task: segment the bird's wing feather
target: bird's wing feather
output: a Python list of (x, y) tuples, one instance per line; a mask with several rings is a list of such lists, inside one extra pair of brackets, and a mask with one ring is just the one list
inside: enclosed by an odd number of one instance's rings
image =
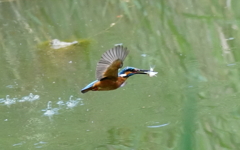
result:
[(96, 72), (96, 77), (99, 81), (100, 80), (107, 78), (113, 80), (117, 80), (118, 74), (118, 69), (122, 67), (124, 59), (125, 59), (129, 52), (127, 49), (128, 48), (122, 48), (124, 47), (119, 45), (105, 52), (102, 56), (100, 60), (97, 65)]

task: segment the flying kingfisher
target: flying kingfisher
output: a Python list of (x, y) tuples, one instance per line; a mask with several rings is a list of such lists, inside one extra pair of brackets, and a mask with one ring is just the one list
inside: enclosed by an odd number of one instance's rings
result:
[(125, 81), (131, 76), (137, 74), (147, 74), (150, 76), (154, 76), (150, 74), (157, 74), (157, 72), (153, 72), (153, 70), (146, 70), (138, 69), (134, 67), (126, 67), (119, 72), (117, 71), (123, 66), (123, 62), (129, 52), (125, 46), (125, 49), (122, 45), (118, 45), (113, 48), (105, 52), (102, 56), (100, 60), (97, 64), (96, 71), (96, 76), (97, 80), (94, 81), (85, 87), (80, 92), (85, 93), (89, 91), (103, 91), (114, 90), (124, 85)]

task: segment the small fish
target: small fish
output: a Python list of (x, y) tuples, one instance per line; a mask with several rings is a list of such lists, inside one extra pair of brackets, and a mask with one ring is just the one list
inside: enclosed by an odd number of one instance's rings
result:
[(154, 70), (154, 67), (150, 67), (150, 70), (148, 72), (144, 72), (146, 73), (150, 76), (149, 77), (157, 76), (158, 75), (155, 75), (159, 73), (157, 72), (152, 71)]

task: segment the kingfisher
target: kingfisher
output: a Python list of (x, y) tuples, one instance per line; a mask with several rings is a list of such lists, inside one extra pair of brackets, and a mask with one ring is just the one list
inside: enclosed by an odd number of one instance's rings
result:
[(118, 71), (121, 67), (122, 69), (124, 59), (125, 59), (129, 52), (125, 46), (125, 49), (122, 45), (118, 45), (113, 48), (109, 50), (102, 54), (101, 58), (97, 64), (96, 70), (95, 74), (97, 79), (89, 84), (80, 91), (83, 93), (85, 93), (89, 91), (103, 91), (114, 90), (124, 85), (126, 80), (131, 76), (135, 75), (136, 74), (148, 74), (149, 76), (153, 76), (150, 74), (157, 74), (157, 72), (153, 72), (150, 68), (150, 70), (144, 70), (133, 67), (126, 67), (119, 72)]

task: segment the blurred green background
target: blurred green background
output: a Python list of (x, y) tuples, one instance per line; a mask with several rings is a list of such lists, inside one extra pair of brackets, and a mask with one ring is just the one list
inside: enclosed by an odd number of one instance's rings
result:
[[(239, 31), (240, 23), (240, 1), (224, 0), (205, 0), (199, 1), (179, 0), (118, 0), (114, 1), (63, 0), (17, 0), (0, 0), (0, 127), (0, 149), (5, 150), (13, 149), (80, 150), (161, 150), (236, 150), (240, 148), (240, 107), (239, 103), (240, 95), (239, 89), (240, 57), (240, 35)], [(143, 75), (136, 75), (128, 79), (126, 86), (117, 90), (104, 92), (90, 92), (82, 95), (79, 90), (95, 79), (95, 72), (96, 64), (103, 53), (118, 43), (122, 43), (131, 51), (125, 61), (123, 66), (131, 66), (148, 70), (150, 66), (154, 66), (159, 76), (151, 78)], [(48, 43), (54, 39), (68, 42), (79, 41), (79, 44), (70, 47), (58, 49), (52, 49)], [(31, 100), (30, 92), (41, 97), (36, 100)], [(49, 101), (53, 104), (47, 108)], [(77, 103), (75, 107), (68, 104)], [(53, 113), (46, 114), (47, 110)]]

